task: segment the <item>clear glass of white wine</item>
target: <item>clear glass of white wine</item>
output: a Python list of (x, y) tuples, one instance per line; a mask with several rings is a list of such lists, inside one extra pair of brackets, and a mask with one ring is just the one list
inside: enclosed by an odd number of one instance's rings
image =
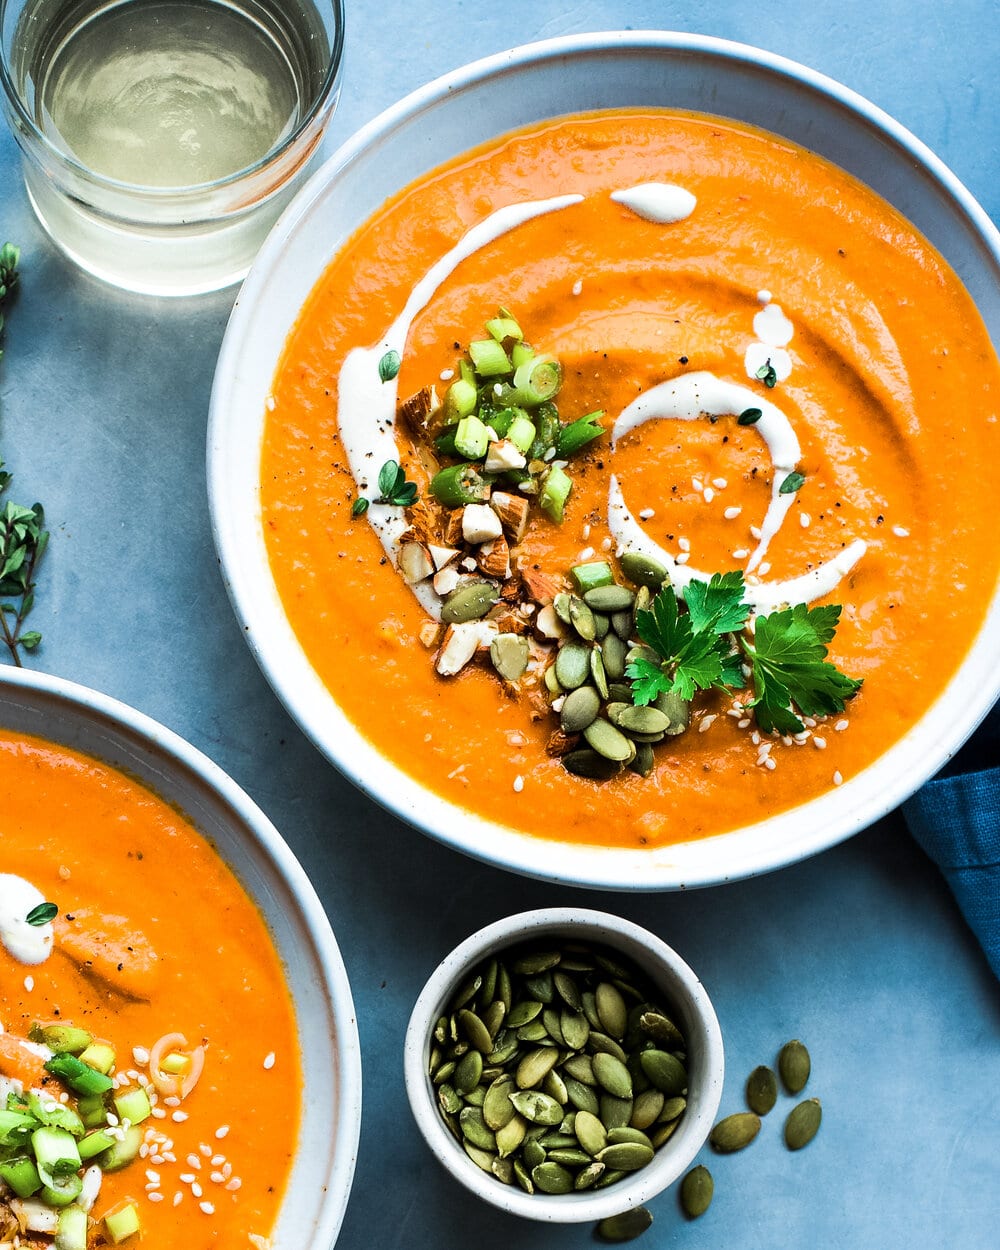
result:
[(343, 49), (343, 0), (0, 0), (0, 75), (5, 113), (21, 149), (27, 192), (38, 217), (57, 245), (89, 272), (122, 288), (158, 295), (186, 295), (219, 289), (242, 279), (268, 230), (308, 173), (339, 96)]

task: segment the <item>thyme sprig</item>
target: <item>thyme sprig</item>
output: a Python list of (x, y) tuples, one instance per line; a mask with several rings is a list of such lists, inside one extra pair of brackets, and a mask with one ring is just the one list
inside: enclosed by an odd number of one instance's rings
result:
[[(7, 501), (0, 510), (0, 639), (7, 648), (15, 666), (22, 667), (21, 650), (32, 652), (43, 640), (40, 632), (22, 628), (34, 605), (35, 573), (48, 542), (48, 533), (44, 528), (44, 513), (41, 504), (35, 503), (29, 508)], [(0, 333), (4, 327), (3, 305), (18, 284), (19, 249), (9, 242), (0, 247)], [(8, 488), (12, 475), (5, 469), (0, 458), (0, 495)]]

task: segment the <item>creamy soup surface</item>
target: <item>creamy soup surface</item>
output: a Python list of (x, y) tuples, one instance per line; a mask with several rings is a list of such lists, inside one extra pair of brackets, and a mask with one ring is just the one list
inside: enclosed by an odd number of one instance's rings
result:
[[(362, 732), (403, 770), (461, 806), (538, 837), (630, 847), (662, 844), (727, 831), (794, 806), (854, 776), (903, 734), (936, 698), (970, 647), (997, 582), (1000, 551), (989, 515), (1000, 461), (1000, 366), (971, 298), (939, 255), (892, 207), (842, 171), (782, 139), (721, 119), (668, 112), (612, 112), (560, 119), (498, 140), (419, 179), (374, 214), (332, 260), (291, 333), (269, 400), (262, 455), (263, 521), (272, 572), (291, 624), (322, 680)], [(828, 660), (864, 685), (839, 714), (807, 718), (801, 734), (764, 734), (737, 696), (712, 690), (695, 694), (688, 731), (656, 744), (653, 771), (596, 781), (569, 774), (551, 743), (559, 722), (543, 680), (544, 649), (515, 689), (503, 684), (481, 652), (451, 677), (438, 672), (440, 597), (429, 580), (409, 586), (397, 566), (402, 543), (425, 536), (435, 450), (396, 417), (396, 405), (430, 386), (444, 394), (465, 350), (501, 308), (511, 313), (536, 351), (557, 357), (565, 371), (556, 402), (564, 422), (598, 409), (606, 433), (569, 462), (572, 485), (561, 525), (535, 510), (524, 538), (510, 549), (511, 578), (542, 572), (568, 590), (573, 565), (616, 558), (637, 547), (668, 563), (680, 595), (689, 578), (741, 569), (757, 613), (799, 601), (843, 606)], [(416, 508), (355, 507), (359, 496), (376, 499), (378, 467), (396, 457), (420, 493)], [(401, 357), (398, 376), (379, 377), (378, 366), (391, 348)], [(756, 404), (767, 418), (741, 425), (740, 414)], [(778, 494), (792, 470), (803, 482)]]
[[(137, 1210), (140, 1230), (120, 1244), (170, 1248), (267, 1250), (296, 1148), (301, 1103), (301, 1066), (294, 1014), (281, 963), (261, 915), (208, 842), (175, 810), (137, 782), (99, 761), (35, 738), (0, 731), (0, 1086), (4, 1096), (41, 1088), (45, 1104), (65, 1094), (74, 1109), (78, 1098), (41, 1066), (47, 1050), (37, 1031), (70, 1024), (113, 1050), (115, 1091), (145, 1090), (153, 1110), (136, 1126), (141, 1142), (134, 1160), (103, 1175), (89, 1211), (91, 1244), (108, 1240), (103, 1217), (131, 1203)], [(45, 902), (58, 912), (48, 925), (25, 925), (30, 910)], [(8, 1230), (15, 1195), (0, 1184), (0, 1229)], [(52, 1238), (39, 1236), (21, 1244), (49, 1246)], [(73, 1049), (90, 1068), (91, 1053)], [(108, 1126), (125, 1130), (124, 1117)]]

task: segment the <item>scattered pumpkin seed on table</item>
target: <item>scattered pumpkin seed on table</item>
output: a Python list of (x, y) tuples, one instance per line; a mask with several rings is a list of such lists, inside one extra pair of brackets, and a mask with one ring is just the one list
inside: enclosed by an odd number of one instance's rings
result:
[(682, 1181), (680, 1191), (680, 1202), (685, 1213), (690, 1219), (698, 1218), (706, 1212), (714, 1196), (714, 1180), (708, 1169), (702, 1165), (697, 1165), (686, 1174)]
[(610, 1243), (622, 1243), (636, 1238), (649, 1229), (653, 1221), (653, 1216), (646, 1208), (639, 1206), (601, 1220), (597, 1226), (597, 1234), (600, 1240)]
[[(521, 944), (485, 961), (466, 978), (433, 1029), (428, 1070), (442, 1119), (474, 1164), (501, 1183), (517, 1185), (528, 1193), (560, 1194), (605, 1188), (645, 1167), (680, 1124), (687, 1106), (686, 1042), (662, 996), (639, 968), (610, 949), (582, 942), (562, 941), (551, 945)], [(604, 1240), (627, 1240), (645, 1230), (651, 1218), (634, 1210), (623, 1213)]]
[(789, 1093), (796, 1094), (804, 1088), (808, 1081), (811, 1070), (811, 1060), (808, 1050), (801, 1041), (795, 1039), (786, 1043), (779, 1052), (778, 1066), (783, 1084)]
[(788, 1115), (784, 1129), (785, 1142), (789, 1149), (796, 1150), (803, 1148), (814, 1138), (820, 1126), (822, 1115), (821, 1105), (818, 1099), (812, 1098), (799, 1103)]
[(726, 1117), (714, 1126), (709, 1137), (710, 1144), (718, 1153), (732, 1153), (743, 1149), (752, 1142), (760, 1130), (761, 1122), (759, 1116), (752, 1112), (739, 1112)]
[(749, 1076), (746, 1087), (746, 1097), (748, 1108), (759, 1116), (763, 1116), (769, 1113), (775, 1105), (777, 1097), (777, 1081), (773, 1070), (765, 1065), (759, 1065)]

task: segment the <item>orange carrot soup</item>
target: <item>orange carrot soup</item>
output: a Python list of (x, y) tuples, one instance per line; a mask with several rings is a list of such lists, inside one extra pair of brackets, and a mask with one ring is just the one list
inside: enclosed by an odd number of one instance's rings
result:
[(296, 1144), (302, 1078), (293, 1010), (282, 968), (261, 915), (211, 846), (173, 809), (141, 785), (102, 763), (45, 741), (0, 731), (0, 803), (3, 856), (0, 895), (0, 1245), (84, 1250), (97, 1244), (264, 1250), (275, 1223)]
[(967, 654), (997, 583), (1000, 551), (975, 474), (999, 462), (1000, 366), (972, 300), (939, 254), (888, 204), (844, 172), (787, 141), (743, 125), (695, 114), (609, 112), (565, 118), (498, 139), (409, 185), (360, 228), (330, 264), (292, 331), (269, 398), (262, 454), (263, 521), (273, 577), (301, 646), (338, 703), (383, 754), (434, 791), (492, 820), (541, 837), (630, 848), (725, 832), (795, 806), (851, 778), (901, 737), (929, 707)]

